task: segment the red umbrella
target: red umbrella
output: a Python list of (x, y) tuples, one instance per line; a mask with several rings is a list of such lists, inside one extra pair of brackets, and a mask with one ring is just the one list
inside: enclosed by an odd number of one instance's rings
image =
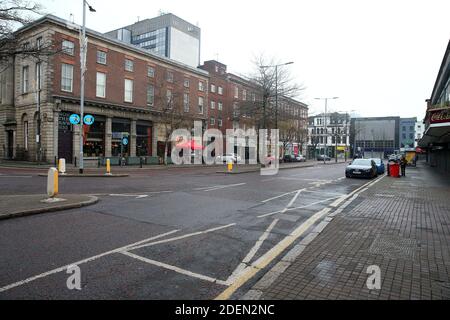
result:
[(190, 140), (192, 141), (188, 141), (182, 142), (176, 145), (176, 148), (179, 148), (195, 150), (202, 150), (204, 147), (201, 145), (196, 144), (194, 140)]

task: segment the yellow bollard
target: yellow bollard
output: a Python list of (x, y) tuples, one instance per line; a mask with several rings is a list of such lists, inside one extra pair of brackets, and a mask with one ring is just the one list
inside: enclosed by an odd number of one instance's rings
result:
[(233, 169), (233, 162), (232, 160), (228, 160), (227, 166), (228, 170), (228, 172), (231, 172)]
[(58, 170), (55, 168), (50, 168), (48, 172), (47, 187), (47, 193), (49, 197), (54, 197), (58, 195)]
[(62, 159), (59, 159), (58, 166), (58, 171), (63, 175), (67, 174), (66, 173), (66, 163), (64, 158), (60, 158)]
[(106, 175), (111, 175), (110, 163), (110, 159), (107, 159), (106, 162)]

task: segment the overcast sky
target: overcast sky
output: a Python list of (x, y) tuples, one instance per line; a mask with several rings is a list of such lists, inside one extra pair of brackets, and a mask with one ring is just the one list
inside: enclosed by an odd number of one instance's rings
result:
[[(88, 13), (87, 27), (100, 32), (109, 31), (143, 19), (155, 17), (160, 11), (172, 13), (200, 27), (202, 35), (201, 50), (201, 61), (215, 59), (227, 65), (229, 71), (239, 74), (249, 74), (253, 69), (252, 58), (262, 53), (281, 62), (295, 61), (293, 65), (287, 66), (298, 83), (303, 83), (306, 87), (300, 100), (310, 105), (310, 115), (323, 111), (324, 102), (313, 99), (319, 97), (336, 96), (340, 99), (330, 101), (328, 110), (341, 111), (357, 110), (360, 116), (395, 116), (423, 118), (425, 113), (425, 99), (429, 98), (450, 37), (450, 0), (304, 0), (190, 0), (89, 0), (89, 4), (96, 9), (97, 13)], [(47, 12), (68, 20), (72, 13), (76, 23), (81, 23), (83, 0), (36, 0), (45, 6)]]

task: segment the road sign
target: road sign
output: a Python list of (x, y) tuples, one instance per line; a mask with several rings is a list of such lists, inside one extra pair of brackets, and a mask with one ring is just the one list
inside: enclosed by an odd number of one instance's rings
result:
[(76, 125), (80, 123), (80, 116), (77, 114), (71, 114), (69, 118), (69, 120), (71, 124)]
[(128, 145), (128, 141), (129, 142), (127, 137), (123, 137), (122, 142), (123, 145)]
[(84, 124), (88, 125), (92, 125), (94, 122), (94, 117), (91, 115), (85, 115), (83, 119)]

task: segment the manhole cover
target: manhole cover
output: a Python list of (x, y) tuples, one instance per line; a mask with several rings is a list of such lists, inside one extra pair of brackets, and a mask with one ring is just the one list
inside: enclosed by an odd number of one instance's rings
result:
[(411, 239), (401, 238), (397, 236), (379, 235), (373, 242), (370, 248), (369, 247), (369, 252), (373, 254), (380, 254), (387, 258), (392, 259), (399, 259), (414, 260), (415, 249), (418, 247), (416, 241)]

